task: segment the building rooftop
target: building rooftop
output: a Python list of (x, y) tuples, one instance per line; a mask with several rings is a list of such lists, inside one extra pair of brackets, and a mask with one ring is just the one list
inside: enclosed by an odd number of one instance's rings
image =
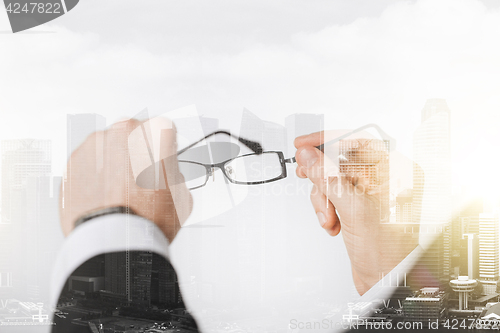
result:
[(494, 305), (487, 309), (486, 310), (481, 316), (482, 318), (487, 317), (493, 317), (500, 318), (500, 303), (498, 303)]

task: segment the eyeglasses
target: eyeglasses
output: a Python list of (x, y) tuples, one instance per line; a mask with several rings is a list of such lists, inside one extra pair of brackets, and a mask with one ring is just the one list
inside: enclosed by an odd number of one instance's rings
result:
[[(219, 134), (227, 135), (236, 139), (254, 152), (217, 163), (211, 164), (207, 164), (179, 159), (179, 168), (184, 177), (185, 183), (188, 189), (192, 190), (205, 186), (217, 169), (221, 170), (226, 179), (235, 184), (246, 185), (255, 185), (273, 182), (287, 177), (286, 163), (296, 163), (295, 157), (285, 159), (282, 151), (264, 151), (260, 143), (235, 136), (226, 131), (216, 131), (197, 141), (177, 152), (178, 156), (190, 149), (202, 141), (212, 136)], [(374, 124), (368, 124), (320, 145), (315, 147), (321, 151), (324, 151), (324, 147), (330, 145), (348, 137), (353, 134), (369, 128), (375, 128), (384, 141), (389, 142), (389, 150), (395, 150), (395, 140), (384, 132), (380, 127)]]
[(202, 141), (214, 135), (221, 134), (227, 135), (236, 139), (254, 152), (217, 163), (211, 164), (207, 164), (179, 159), (179, 168), (185, 179), (185, 183), (188, 189), (193, 190), (205, 186), (209, 179), (217, 169), (221, 170), (226, 179), (235, 184), (246, 185), (254, 185), (272, 182), (287, 177), (286, 163), (293, 163), (291, 159), (285, 159), (282, 151), (268, 151), (264, 152), (260, 144), (256, 142), (235, 136), (225, 131), (217, 131), (212, 133), (183, 149), (177, 152), (178, 156)]

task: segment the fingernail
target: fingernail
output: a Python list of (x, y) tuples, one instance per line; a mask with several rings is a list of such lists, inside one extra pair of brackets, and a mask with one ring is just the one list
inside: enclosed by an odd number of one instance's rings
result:
[(317, 217), (321, 226), (323, 227), (324, 226), (326, 222), (326, 218), (324, 214), (322, 212), (318, 212), (317, 215)]
[(309, 168), (313, 166), (316, 162), (318, 159), (318, 154), (314, 148), (304, 148), (297, 157), (297, 163), (302, 166)]

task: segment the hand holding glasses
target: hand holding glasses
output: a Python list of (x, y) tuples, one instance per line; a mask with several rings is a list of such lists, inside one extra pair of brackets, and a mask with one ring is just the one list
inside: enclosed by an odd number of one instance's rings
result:
[(279, 151), (270, 151), (264, 152), (260, 144), (256, 142), (237, 137), (225, 131), (217, 131), (208, 135), (178, 152), (178, 156), (203, 140), (217, 134), (224, 134), (232, 137), (238, 140), (251, 150), (253, 153), (242, 155), (217, 163), (208, 164), (192, 161), (183, 160), (179, 156), (179, 168), (184, 177), (187, 188), (191, 190), (205, 186), (209, 179), (214, 173), (216, 169), (220, 169), (225, 177), (232, 183), (242, 185), (252, 185), (263, 184), (285, 178), (287, 175), (285, 163), (292, 163), (291, 159), (285, 160), (283, 153)]
[[(209, 179), (214, 173), (216, 169), (220, 169), (226, 178), (232, 183), (242, 185), (252, 185), (263, 184), (273, 182), (287, 177), (286, 163), (295, 163), (295, 157), (285, 159), (282, 151), (263, 151), (262, 146), (257, 142), (237, 137), (226, 131), (217, 131), (210, 134), (177, 152), (179, 165), (180, 170), (184, 177), (187, 188), (191, 190), (205, 186)], [(222, 134), (230, 136), (236, 139), (254, 152), (252, 153), (240, 156), (217, 163), (209, 164), (184, 160), (179, 156), (202, 141), (217, 134)], [(390, 137), (375, 124), (369, 124), (315, 147), (321, 151), (324, 150), (325, 145), (330, 145), (348, 137), (353, 134), (371, 127), (375, 128), (384, 140), (390, 140), (391, 142), (389, 146), (392, 151), (395, 147), (395, 140)]]

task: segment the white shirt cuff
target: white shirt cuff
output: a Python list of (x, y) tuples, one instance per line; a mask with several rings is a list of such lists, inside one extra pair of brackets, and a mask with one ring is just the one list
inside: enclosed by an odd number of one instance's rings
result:
[(168, 249), (169, 243), (167, 239), (158, 227), (152, 222), (139, 216), (127, 214), (111, 214), (92, 219), (80, 225), (68, 236), (60, 250), (52, 272), (50, 300), (52, 307), (56, 305), (62, 290), (70, 274), (86, 261), (98, 255), (106, 253), (125, 251), (149, 251), (154, 252), (168, 258)]

